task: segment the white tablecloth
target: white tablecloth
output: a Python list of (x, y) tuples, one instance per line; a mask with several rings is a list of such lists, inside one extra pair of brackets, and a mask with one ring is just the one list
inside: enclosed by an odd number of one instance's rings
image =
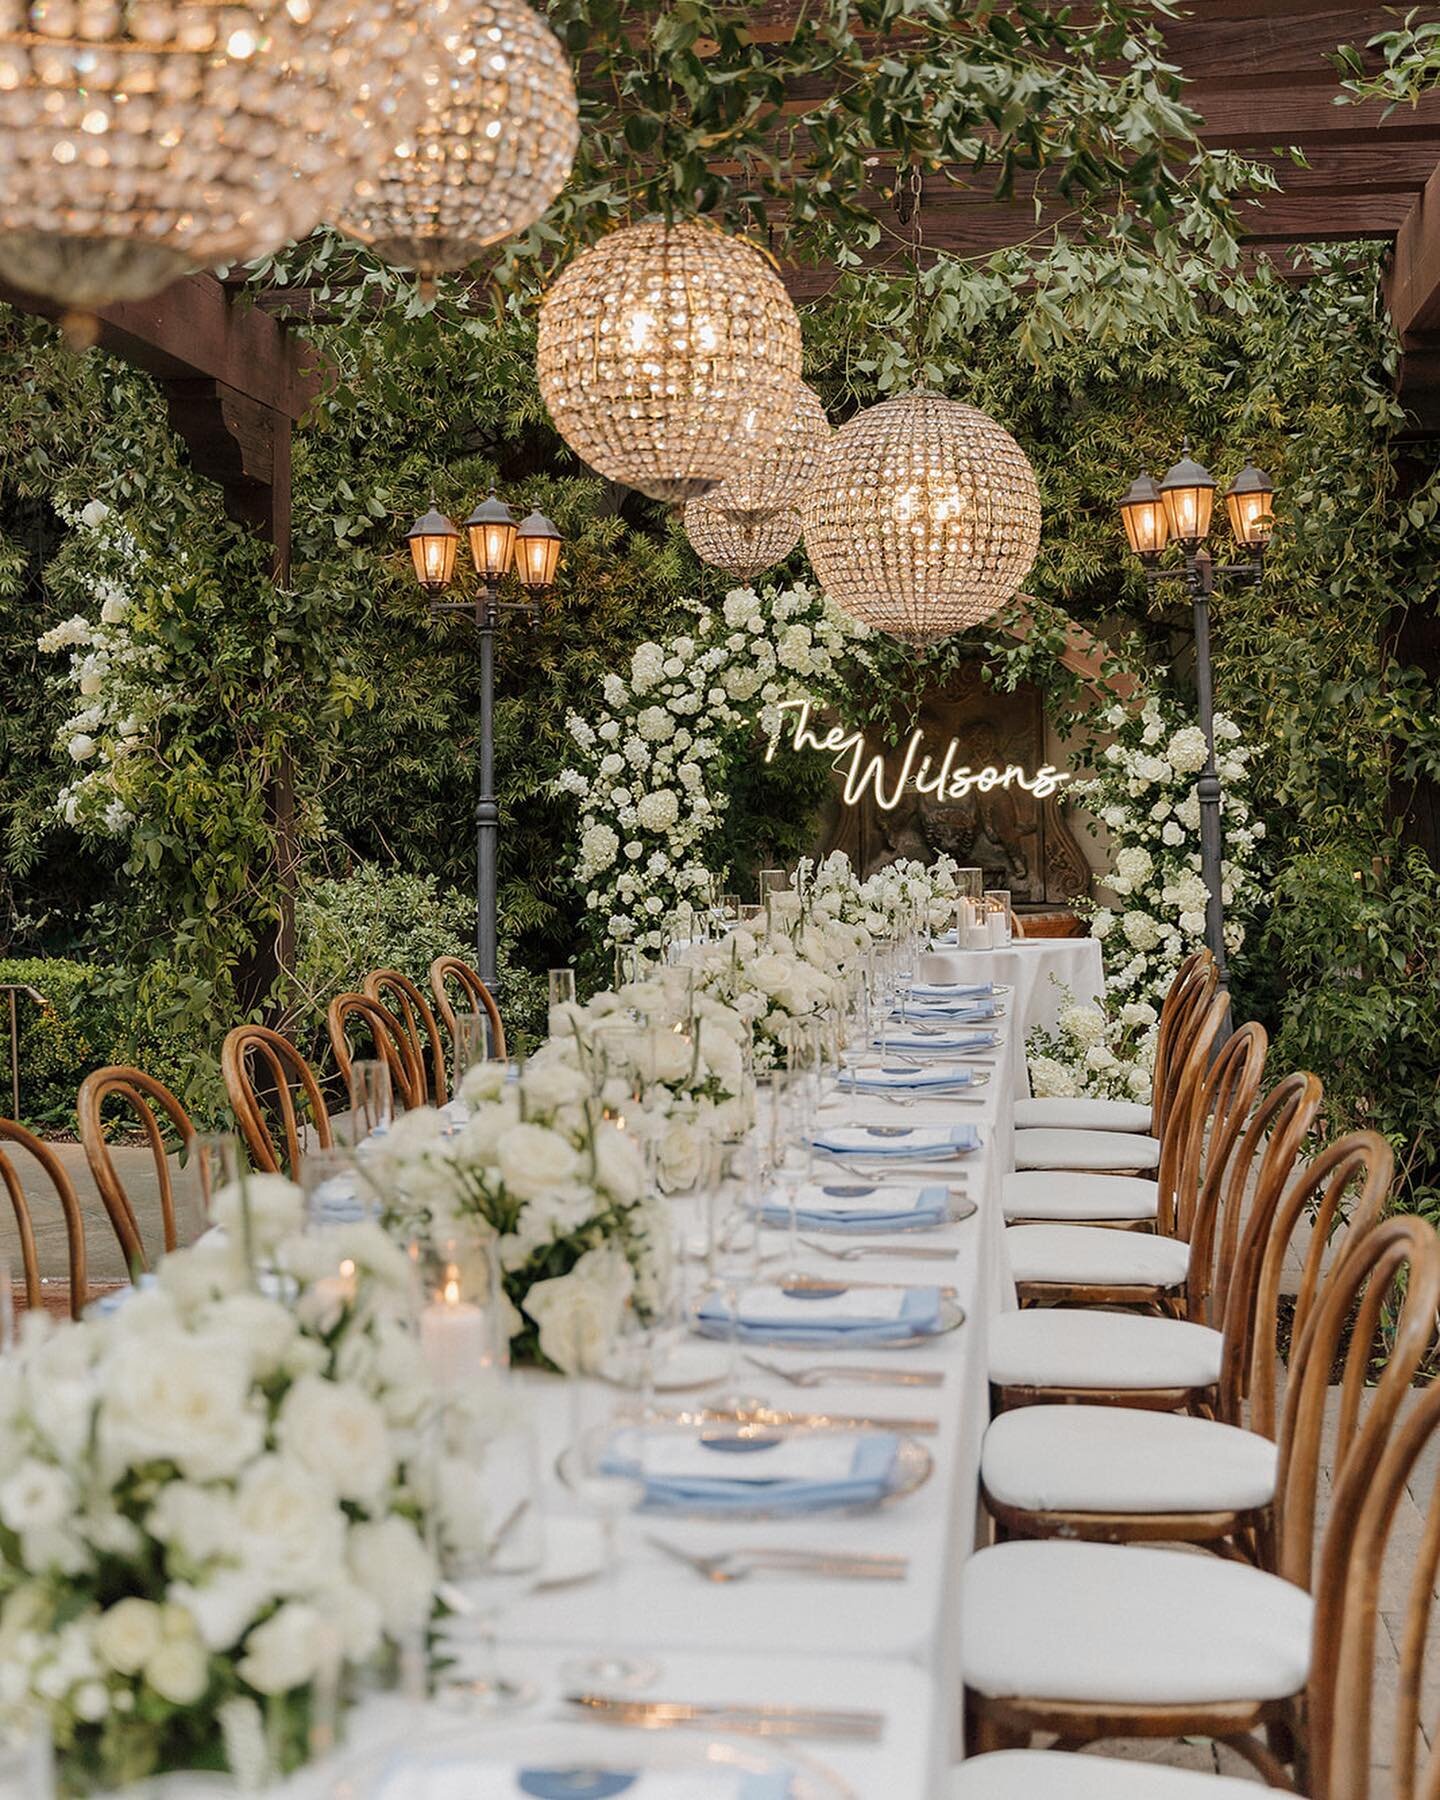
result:
[[(932, 1263), (870, 1257), (850, 1267), (802, 1251), (804, 1271), (829, 1278), (951, 1286), (967, 1317), (959, 1330), (904, 1350), (760, 1349), (763, 1358), (791, 1368), (829, 1360), (942, 1370), (942, 1387), (912, 1388), (835, 1383), (803, 1390), (744, 1364), (745, 1387), (770, 1405), (798, 1412), (934, 1419), (939, 1430), (922, 1439), (934, 1455), (934, 1472), (922, 1489), (871, 1516), (715, 1522), (641, 1515), (627, 1526), (625, 1558), (612, 1593), (596, 1582), (534, 1593), (510, 1608), (503, 1628), (507, 1642), (548, 1647), (595, 1643), (617, 1629), (622, 1646), (670, 1660), (685, 1650), (748, 1660), (764, 1692), (789, 1697), (777, 1674), (792, 1662), (823, 1670), (856, 1656), (912, 1665), (932, 1677), (938, 1702), (929, 1720), (923, 1783), (858, 1789), (875, 1800), (943, 1795), (948, 1764), (960, 1755), (958, 1570), (975, 1541), (980, 1446), (988, 1414), (987, 1337), (990, 1318), (1013, 1296), (1004, 1262), (1000, 1184), (1011, 1163), (1011, 1108), (1001, 1049), (994, 1080), (977, 1091), (978, 1105), (928, 1098), (900, 1110), (882, 1097), (840, 1095), (826, 1106), (824, 1123), (975, 1123), (983, 1141), (961, 1174), (937, 1171), (933, 1179), (961, 1184), (979, 1206), (973, 1217), (909, 1241), (955, 1246), (957, 1259)], [(771, 1576), (713, 1586), (643, 1542), (651, 1529), (695, 1550), (772, 1544), (820, 1549), (883, 1550), (908, 1557), (909, 1573), (901, 1583), (865, 1583)], [(552, 1469), (572, 1427), (566, 1383), (537, 1375), (522, 1377), (532, 1393), (544, 1468)], [(586, 1398), (593, 1418), (615, 1395), (592, 1384)], [(573, 1511), (573, 1502), (554, 1481), (546, 1499), (557, 1511)], [(661, 1397), (660, 1404), (704, 1405), (704, 1393)]]
[(963, 951), (942, 948), (919, 957), (918, 978), (925, 982), (980, 983), (988, 980), (1014, 987), (1008, 1031), (1015, 1098), (1029, 1097), (1030, 1087), (1025, 1052), (1025, 1036), (1035, 1027), (1055, 1028), (1061, 1008), (1071, 1000), (1083, 1004), (1099, 1003), (1105, 991), (1100, 942), (1092, 937), (1020, 939), (1003, 949)]

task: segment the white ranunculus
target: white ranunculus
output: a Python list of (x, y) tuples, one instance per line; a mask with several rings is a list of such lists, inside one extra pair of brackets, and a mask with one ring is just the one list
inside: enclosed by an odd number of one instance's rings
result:
[(277, 1421), (277, 1444), (313, 1473), (325, 1479), (339, 1498), (371, 1506), (384, 1494), (393, 1473), (393, 1456), (384, 1417), (378, 1405), (355, 1385), (311, 1375), (296, 1382), (287, 1393)]
[(349, 1536), (347, 1559), (353, 1581), (378, 1604), (386, 1630), (396, 1638), (423, 1628), (431, 1615), (437, 1572), (433, 1558), (412, 1525), (394, 1514), (384, 1520), (352, 1526)]
[(160, 1606), (138, 1596), (130, 1596), (120, 1600), (103, 1613), (94, 1626), (93, 1639), (96, 1652), (108, 1666), (123, 1675), (132, 1676), (138, 1673), (160, 1647), (162, 1640), (162, 1612)]
[(315, 1607), (291, 1601), (251, 1632), (246, 1641), (246, 1653), (237, 1666), (238, 1676), (256, 1691), (270, 1695), (284, 1694), (307, 1684), (316, 1671), (323, 1643), (321, 1618)]
[(501, 1136), (496, 1147), (496, 1158), (502, 1179), (512, 1195), (521, 1199), (537, 1198), (574, 1180), (580, 1169), (580, 1158), (575, 1149), (559, 1134), (540, 1125), (521, 1123), (513, 1126)]

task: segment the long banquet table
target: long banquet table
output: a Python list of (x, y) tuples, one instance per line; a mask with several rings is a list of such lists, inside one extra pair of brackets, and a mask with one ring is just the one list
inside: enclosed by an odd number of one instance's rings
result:
[(922, 981), (957, 984), (995, 982), (1012, 988), (1010, 1076), (1016, 1098), (1030, 1096), (1029, 1070), (1024, 1047), (1029, 1032), (1037, 1027), (1054, 1030), (1065, 1004), (1099, 1005), (1105, 992), (1101, 943), (1097, 938), (1087, 937), (1015, 939), (1010, 945), (986, 950), (959, 950), (942, 944), (919, 958), (917, 973)]
[[(988, 1410), (987, 1343), (989, 1319), (1013, 1299), (1004, 1260), (1000, 1184), (1011, 1165), (1012, 1093), (1006, 1073), (1014, 1015), (1001, 1025), (1008, 1041), (991, 1054), (995, 1078), (976, 1090), (977, 1103), (923, 1098), (902, 1109), (886, 1098), (837, 1093), (826, 1104), (823, 1123), (975, 1123), (982, 1142), (959, 1175), (936, 1173), (934, 1180), (954, 1180), (978, 1205), (974, 1216), (908, 1240), (955, 1247), (955, 1261), (916, 1262), (875, 1256), (847, 1266), (801, 1250), (801, 1270), (819, 1277), (952, 1286), (967, 1318), (957, 1331), (897, 1351), (763, 1350), (764, 1359), (792, 1368), (834, 1357), (944, 1371), (940, 1388), (831, 1384), (797, 1389), (745, 1363), (745, 1388), (778, 1410), (934, 1420), (938, 1429), (922, 1440), (934, 1454), (934, 1473), (920, 1490), (870, 1515), (844, 1518), (722, 1522), (640, 1516), (628, 1526), (617, 1594), (590, 1583), (534, 1592), (508, 1610), (501, 1629), (505, 1644), (551, 1649), (604, 1641), (619, 1627), (619, 1647), (649, 1653), (677, 1672), (656, 1691), (684, 1693), (681, 1656), (733, 1659), (773, 1698), (809, 1697), (808, 1684), (791, 1682), (790, 1671), (808, 1667), (823, 1684), (858, 1658), (922, 1670), (932, 1683), (922, 1784), (860, 1784), (856, 1791), (879, 1799), (942, 1794), (947, 1766), (960, 1755), (958, 1571), (975, 1541), (979, 1455)], [(896, 1553), (909, 1559), (904, 1581), (867, 1583), (771, 1575), (727, 1585), (712, 1585), (643, 1542), (648, 1529), (697, 1550), (764, 1545)], [(563, 1383), (539, 1375), (527, 1377), (545, 1470), (551, 1471), (571, 1429), (572, 1408)], [(885, 1742), (895, 1746), (922, 1724), (909, 1699), (904, 1716), (894, 1715)], [(551, 1477), (545, 1503), (559, 1515), (575, 1510), (562, 1485)], [(704, 1406), (701, 1393), (659, 1397), (661, 1405)]]

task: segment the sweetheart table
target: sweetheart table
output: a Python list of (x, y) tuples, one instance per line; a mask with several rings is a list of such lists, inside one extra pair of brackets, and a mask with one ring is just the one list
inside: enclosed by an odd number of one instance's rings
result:
[(1024, 1039), (1033, 1028), (1056, 1029), (1060, 1010), (1069, 1003), (1100, 1005), (1105, 991), (1101, 944), (1096, 938), (1088, 937), (1015, 939), (1010, 946), (985, 950), (958, 950), (942, 946), (918, 957), (917, 977), (921, 982), (970, 984), (992, 982), (1011, 986), (1013, 991), (1007, 1030), (1012, 1054), (1010, 1068), (1014, 1098), (1029, 1098), (1030, 1086)]

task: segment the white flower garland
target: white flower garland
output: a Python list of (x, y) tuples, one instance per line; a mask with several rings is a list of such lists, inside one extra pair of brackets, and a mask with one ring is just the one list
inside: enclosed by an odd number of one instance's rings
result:
[[(1102, 944), (1106, 982), (1106, 1009), (1070, 1005), (1061, 1012), (1059, 1032), (1032, 1031), (1028, 1040), (1031, 1081), (1037, 1096), (1095, 1095), (1146, 1099), (1150, 1092), (1157, 1010), (1182, 959), (1204, 941), (1208, 894), (1199, 847), (1200, 809), (1196, 779), (1206, 760), (1205, 734), (1174, 702), (1152, 694), (1137, 713), (1116, 704), (1103, 717), (1117, 738), (1104, 752), (1098, 774), (1069, 790), (1110, 831), (1111, 870), (1095, 879), (1116, 903), (1093, 907), (1089, 930)], [(1223, 790), (1222, 894), (1226, 910), (1225, 945), (1232, 956), (1244, 944), (1246, 920), (1260, 898), (1256, 846), (1265, 834), (1263, 822), (1253, 819), (1246, 795), (1250, 752), (1233, 720), (1215, 714), (1216, 763)]]
[(773, 737), (781, 727), (780, 701), (806, 696), (808, 680), (831, 673), (841, 654), (854, 655), (856, 639), (869, 635), (812, 588), (801, 583), (784, 590), (735, 589), (717, 611), (697, 607), (694, 631), (636, 648), (627, 679), (613, 672), (604, 680), (604, 711), (592, 722), (572, 713), (567, 724), (579, 754), (556, 785), (580, 801), (580, 852), (575, 871), (590, 911), (602, 913), (604, 939), (658, 949), (664, 917), (706, 889), (712, 879), (700, 852), (721, 822), (728, 800), (723, 777), (739, 731), (758, 722)]
[(135, 823), (133, 784), (127, 780), (126, 765), (152, 722), (171, 705), (173, 697), (158, 678), (167, 665), (160, 645), (141, 643), (130, 629), (134, 593), (143, 581), (143, 554), (116, 514), (101, 501), (92, 500), (76, 514), (60, 508), (69, 526), (85, 537), (86, 581), (97, 610), (93, 620), (77, 614), (47, 630), (36, 642), (43, 653), (71, 652), (66, 678), (78, 702), (57, 732), (57, 745), (80, 770), (58, 795), (55, 809), (67, 825), (109, 836), (123, 836)]

